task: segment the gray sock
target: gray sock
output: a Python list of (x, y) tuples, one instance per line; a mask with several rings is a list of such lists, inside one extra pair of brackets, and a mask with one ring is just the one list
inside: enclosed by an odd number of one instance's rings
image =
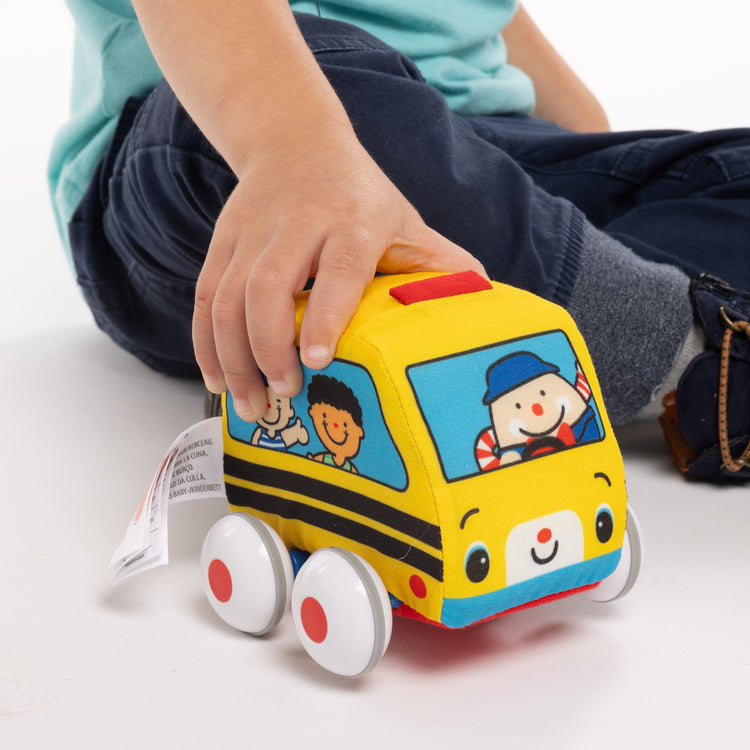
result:
[(584, 232), (580, 271), (567, 307), (587, 343), (602, 389), (606, 408), (613, 424), (623, 424), (630, 421), (653, 399), (654, 395), (666, 380), (693, 325), (693, 313), (689, 298), (689, 279), (682, 271), (672, 266), (643, 260), (619, 242), (587, 224)]

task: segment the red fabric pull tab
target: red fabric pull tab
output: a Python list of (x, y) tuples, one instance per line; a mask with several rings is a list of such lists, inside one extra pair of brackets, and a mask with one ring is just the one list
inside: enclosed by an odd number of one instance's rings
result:
[(490, 282), (474, 271), (467, 271), (459, 273), (450, 274), (419, 280), (396, 286), (390, 289), (390, 295), (402, 304), (408, 305), (424, 301), (456, 296), (464, 294), (482, 291), (487, 291), (492, 289)]

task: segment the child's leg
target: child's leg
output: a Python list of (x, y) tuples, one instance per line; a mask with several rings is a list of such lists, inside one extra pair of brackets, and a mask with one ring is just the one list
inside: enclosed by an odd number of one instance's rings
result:
[(603, 390), (610, 418), (616, 425), (629, 421), (651, 401), (657, 390), (668, 377), (670, 366), (677, 356), (691, 329), (693, 316), (689, 296), (689, 279), (682, 271), (671, 265), (653, 263), (635, 255), (616, 240), (588, 224), (585, 230), (580, 270), (568, 308), (587, 341)]
[[(532, 291), (569, 308), (586, 339), (598, 370), (610, 416), (617, 424), (629, 421), (648, 404), (658, 387), (663, 384), (692, 326), (692, 313), (688, 292), (689, 278), (674, 266), (645, 261), (612, 237), (596, 230), (573, 203), (540, 188), (533, 173), (514, 156), (530, 140), (534, 154), (543, 153), (544, 140), (533, 136), (560, 130), (532, 118), (458, 118), (448, 112), (441, 97), (421, 83), (409, 62), (381, 50), (371, 51), (371, 70), (358, 71), (357, 86), (347, 87), (347, 57), (329, 48), (317, 58), (341, 96), (365, 146), (423, 216), (427, 223), (480, 258), (491, 277)], [(373, 107), (367, 91), (381, 93), (380, 106)], [(593, 146), (581, 139), (574, 146), (583, 154)], [(503, 149), (498, 145), (506, 126), (510, 135)], [(388, 87), (382, 85), (382, 72), (390, 73)], [(527, 138), (524, 128), (531, 128), (532, 138)], [(315, 36), (307, 37), (315, 49)], [(619, 156), (613, 154), (609, 169)], [(557, 163), (552, 170), (564, 171)]]
[[(667, 405), (662, 421), (678, 465), (693, 476), (708, 478), (747, 478), (750, 474), (750, 389), (750, 334), (741, 322), (750, 319), (750, 296), (709, 279), (694, 280), (701, 274), (710, 271), (747, 293), (750, 284), (750, 129), (740, 129), (700, 133), (678, 132), (617, 133), (581, 135), (568, 132), (549, 124), (524, 118), (495, 118), (488, 139), (512, 155), (544, 190), (569, 198), (606, 234), (589, 230), (576, 288), (569, 306), (583, 331), (595, 329), (598, 314), (624, 314), (627, 323), (619, 333), (620, 346), (608, 346), (589, 334), (590, 345), (607, 347), (595, 360), (609, 391), (610, 412), (616, 421), (625, 417), (618, 409), (632, 402), (642, 383), (651, 383), (665, 357), (651, 348), (655, 339), (648, 334), (648, 321), (676, 335), (685, 316), (687, 278), (680, 281), (677, 266), (693, 277), (689, 296), (694, 317), (675, 358), (652, 403), (641, 413), (660, 414)], [(623, 245), (633, 248), (639, 257), (665, 265), (632, 264), (632, 255)], [(630, 283), (618, 284), (617, 273), (624, 279), (639, 279), (640, 294), (633, 294)], [(724, 364), (720, 352), (724, 338), (730, 342)], [(590, 294), (599, 294), (599, 305), (587, 306), (587, 300)], [(650, 299), (648, 308), (639, 312), (640, 299)], [(740, 322), (730, 327), (726, 318)]]
[(739, 289), (750, 290), (750, 230), (750, 128), (698, 133), (679, 131), (652, 131), (617, 133), (577, 134), (533, 118), (480, 118), (476, 124), (483, 136), (518, 162), (537, 184), (548, 193), (566, 198), (582, 210), (590, 222), (646, 259), (676, 265), (693, 278), (707, 272), (730, 280)]
[[(598, 233), (570, 201), (553, 195), (537, 186), (520, 163), (488, 138), (494, 123), (464, 120), (449, 113), (442, 98), (422, 82), (410, 62), (355, 28), (304, 16), (300, 24), (321, 65), (342, 100), (365, 147), (415, 206), (428, 224), (479, 257), (492, 277), (532, 291), (571, 309), (588, 343), (604, 388), (608, 410), (623, 422), (635, 415), (664, 380), (692, 322), (686, 277), (668, 265), (648, 264), (611, 237)], [(195, 127), (166, 86), (161, 86), (123, 129), (71, 228), (71, 239), (82, 284), (99, 322), (117, 341), (155, 367), (178, 374), (197, 374), (190, 338), (193, 290), (217, 215), (235, 183), (232, 173)], [(634, 374), (626, 388), (621, 387), (625, 370)]]
[(143, 102), (130, 101), (126, 106), (110, 148), (73, 217), (68, 231), (79, 284), (99, 327), (118, 344), (158, 371), (182, 377), (201, 377), (193, 352), (191, 333), (196, 279), (202, 266), (217, 216), (236, 182), (233, 173), (192, 122), (164, 82)]

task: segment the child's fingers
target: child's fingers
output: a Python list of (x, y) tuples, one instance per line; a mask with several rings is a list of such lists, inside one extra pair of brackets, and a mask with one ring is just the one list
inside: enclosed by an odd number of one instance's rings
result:
[(244, 326), (248, 336), (255, 363), (267, 379), (269, 387), (278, 395), (288, 397), (296, 395), (302, 387), (303, 378), (296, 347), (295, 296), (303, 287), (308, 275), (309, 262), (300, 259), (305, 257), (296, 241), (289, 244), (277, 242), (259, 256), (247, 277), (244, 302), (245, 312)]
[(214, 394), (221, 394), (227, 390), (226, 384), (216, 350), (212, 327), (212, 300), (203, 292), (197, 293), (196, 295), (192, 321), (192, 337), (195, 356), (207, 389)]
[(233, 274), (231, 265), (217, 290), (212, 309), (214, 339), (218, 357), (227, 387), (233, 397), (235, 409), (242, 418), (252, 422), (266, 412), (266, 399), (265, 390), (254, 359), (245, 324), (244, 286), (242, 279)]
[(265, 387), (253, 357), (245, 321), (245, 274), (233, 238), (226, 238), (220, 233), (216, 233), (197, 283), (193, 319), (193, 342), (196, 359), (207, 387), (217, 394), (228, 389), (233, 394), (236, 410), (246, 421), (254, 421), (265, 413), (267, 401)]
[(209, 254), (196, 284), (195, 298), (192, 322), (192, 340), (197, 363), (201, 371), (204, 382), (209, 391), (216, 394), (223, 393), (227, 388), (223, 372), (216, 348), (213, 326), (213, 308), (215, 293), (225, 268), (211, 263), (211, 255)]
[(410, 242), (395, 244), (388, 249), (378, 265), (378, 270), (385, 273), (400, 273), (426, 271), (445, 272), (458, 272), (472, 270), (486, 277), (486, 272), (482, 264), (467, 251), (423, 224), (416, 234), (416, 239)]
[(467, 251), (433, 230), (426, 227), (425, 228), (433, 237), (434, 255), (424, 260), (421, 270), (426, 270), (458, 272), (472, 270), (487, 278), (483, 264)]
[(370, 247), (370, 238), (350, 234), (345, 237), (330, 239), (321, 253), (315, 280), (302, 322), (300, 337), (300, 355), (304, 364), (315, 369), (320, 369), (328, 365), (335, 355), (338, 340), (354, 314), (367, 284), (373, 279), (379, 252)]

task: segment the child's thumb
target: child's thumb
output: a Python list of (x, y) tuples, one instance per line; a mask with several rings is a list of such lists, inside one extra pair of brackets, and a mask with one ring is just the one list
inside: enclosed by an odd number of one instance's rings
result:
[(391, 245), (381, 259), (377, 267), (380, 272), (389, 274), (433, 271), (434, 272), (458, 272), (472, 270), (487, 278), (487, 274), (482, 263), (467, 251), (435, 231), (424, 226), (424, 230), (416, 240)]

